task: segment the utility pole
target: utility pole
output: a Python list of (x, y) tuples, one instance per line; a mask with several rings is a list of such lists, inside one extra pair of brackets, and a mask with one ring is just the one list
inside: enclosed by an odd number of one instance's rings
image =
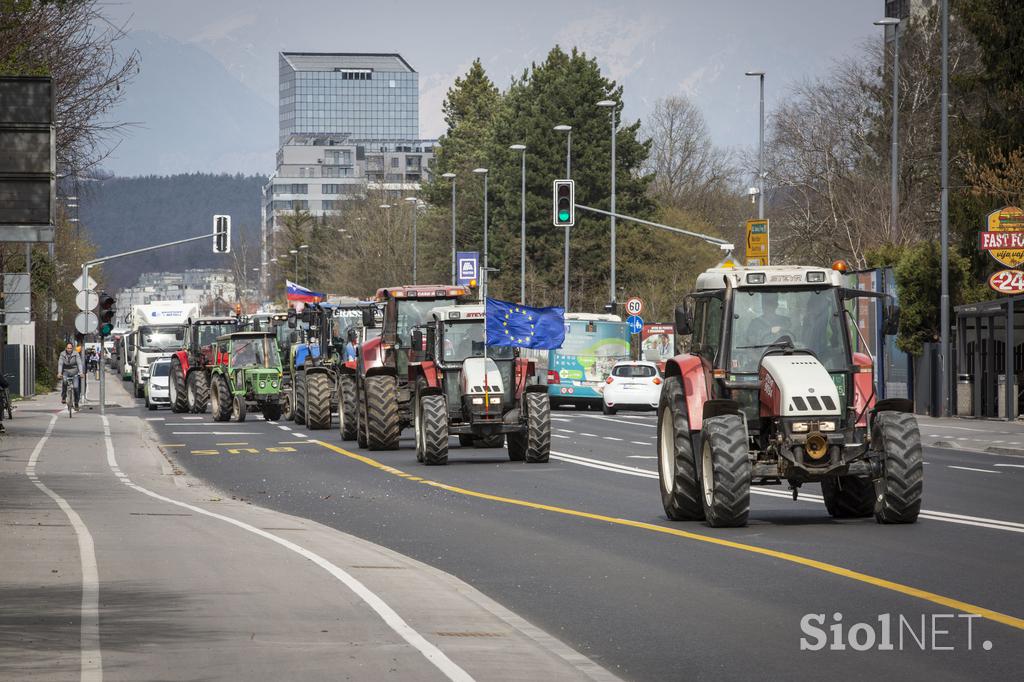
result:
[(456, 242), (456, 174), (449, 172), (441, 175), (450, 181), (451, 185), (451, 283), (453, 286), (457, 283), (456, 260), (456, 253), (457, 249)]
[[(948, 195), (949, 189), (948, 166), (948, 51), (949, 13), (948, 0), (941, 0), (940, 12), (941, 16), (941, 35), (942, 49), (940, 117), (941, 121), (941, 198), (940, 202), (941, 248), (940, 344), (941, 358), (941, 416), (950, 416), (950, 401), (951, 367), (949, 332), (950, 324), (948, 231)], [(1007, 376), (1007, 387), (1012, 386), (1012, 377)], [(1006, 413), (1012, 414), (1012, 407)]]
[[(564, 228), (564, 258), (563, 281), (563, 311), (569, 312), (569, 274), (570, 252), (570, 228), (567, 224)], [(567, 133), (566, 156), (566, 179), (571, 179), (571, 154), (572, 126), (564, 124), (554, 126), (554, 130)]]

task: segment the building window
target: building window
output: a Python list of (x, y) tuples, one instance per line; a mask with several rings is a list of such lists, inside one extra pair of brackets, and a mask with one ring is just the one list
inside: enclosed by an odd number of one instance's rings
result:
[(399, 159), (397, 156), (391, 158), (391, 167), (394, 168), (398, 168), (399, 166)]

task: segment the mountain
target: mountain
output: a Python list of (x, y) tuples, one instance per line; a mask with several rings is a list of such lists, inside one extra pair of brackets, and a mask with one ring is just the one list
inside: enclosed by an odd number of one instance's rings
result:
[[(108, 255), (212, 232), (212, 216), (216, 214), (232, 215), (232, 251), (236, 252), (243, 248), (258, 250), (259, 240), (261, 188), (267, 181), (266, 176), (220, 175), (194, 173), (168, 176), (114, 177), (81, 183), (78, 191), (80, 223), (98, 248), (98, 256)], [(135, 283), (140, 272), (157, 271), (181, 272), (189, 268), (214, 267), (232, 267), (231, 255), (213, 255), (211, 242), (202, 241), (111, 261), (103, 266), (106, 285), (115, 290)], [(252, 260), (258, 261), (258, 252)]]
[(119, 176), (148, 175), (167, 175), (186, 172), (229, 172), (258, 173), (273, 170), (277, 140), (277, 105), (260, 96), (229, 73), (220, 61), (201, 49), (152, 32), (136, 30), (117, 43), (122, 51), (138, 50), (141, 66), (138, 74), (125, 90), (124, 99), (112, 113), (112, 118), (131, 124), (124, 138), (103, 165)]

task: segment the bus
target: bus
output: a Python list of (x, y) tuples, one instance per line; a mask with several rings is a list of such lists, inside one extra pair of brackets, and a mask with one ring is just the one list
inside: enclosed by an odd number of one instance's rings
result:
[(566, 313), (565, 318), (566, 333), (562, 348), (546, 351), (534, 351), (541, 378), (546, 371), (550, 399), (552, 407), (568, 405), (598, 409), (602, 402), (602, 392), (612, 368), (616, 362), (631, 359), (630, 336), (627, 324), (618, 316), (610, 314)]

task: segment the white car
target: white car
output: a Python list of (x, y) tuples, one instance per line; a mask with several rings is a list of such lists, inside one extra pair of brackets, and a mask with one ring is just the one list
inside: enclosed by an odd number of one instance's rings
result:
[(614, 364), (603, 391), (603, 414), (615, 414), (618, 409), (629, 409), (640, 410), (657, 409), (664, 381), (655, 363), (646, 361), (622, 361)]
[(169, 378), (171, 362), (169, 358), (162, 358), (151, 362), (149, 375), (144, 386), (145, 405), (150, 410), (157, 410), (159, 406), (170, 406)]

